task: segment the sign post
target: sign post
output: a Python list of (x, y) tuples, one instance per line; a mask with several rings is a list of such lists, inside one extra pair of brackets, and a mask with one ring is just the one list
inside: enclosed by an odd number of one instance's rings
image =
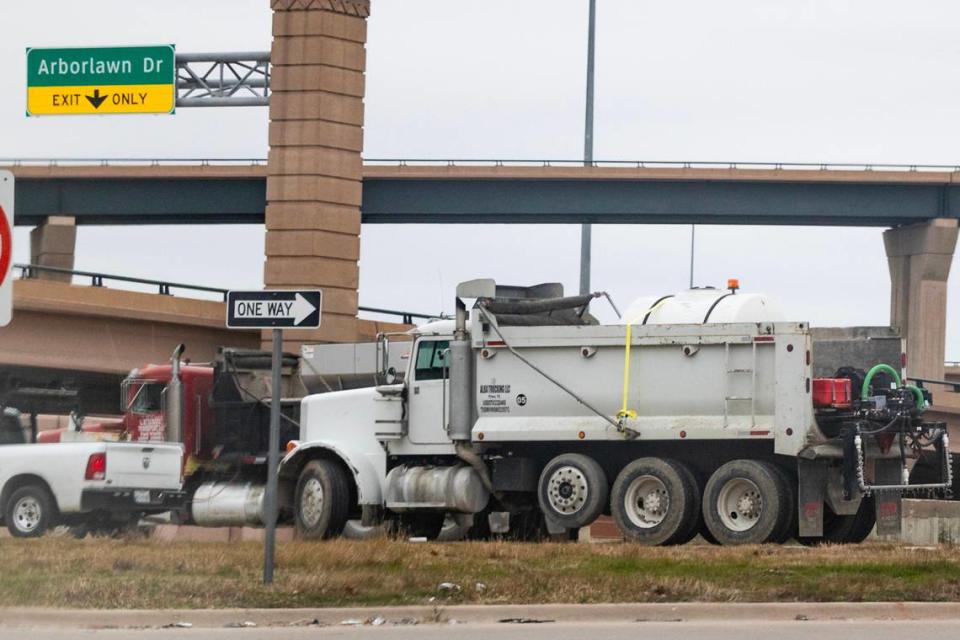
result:
[(268, 473), (264, 505), (265, 535), (263, 578), (264, 584), (273, 584), (275, 549), (275, 533), (278, 510), (277, 502), (279, 451), (279, 424), (281, 417), (282, 358), (283, 328), (317, 328), (321, 325), (322, 292), (318, 290), (268, 290), (264, 291), (229, 291), (227, 298), (227, 328), (272, 328), (272, 389), (270, 409), (270, 425), (268, 457)]
[(27, 116), (62, 115), (174, 113), (176, 101), (175, 45), (154, 46), (79, 48), (28, 48), (26, 53), (27, 69)]
[(8, 325), (12, 317), (13, 287), (12, 279), (13, 245), (14, 189), (14, 175), (9, 171), (0, 171), (0, 327)]

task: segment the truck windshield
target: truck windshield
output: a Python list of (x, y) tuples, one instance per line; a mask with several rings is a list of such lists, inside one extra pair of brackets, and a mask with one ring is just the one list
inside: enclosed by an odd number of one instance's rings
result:
[(127, 410), (139, 414), (151, 414), (160, 412), (162, 409), (162, 394), (164, 385), (158, 382), (144, 382), (137, 385), (135, 384), (129, 385), (127, 395), (128, 400), (127, 405)]
[(421, 341), (418, 347), (415, 371), (415, 376), (418, 381), (443, 379), (445, 370), (446, 354), (448, 353), (449, 341)]

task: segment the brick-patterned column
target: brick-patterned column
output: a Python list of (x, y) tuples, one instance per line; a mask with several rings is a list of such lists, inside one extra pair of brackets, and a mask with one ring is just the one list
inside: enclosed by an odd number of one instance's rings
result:
[(370, 0), (272, 0), (273, 32), (267, 194), (265, 284), (269, 287), (321, 288), (324, 292), (323, 326), (319, 330), (289, 332), (287, 348), (292, 349), (302, 342), (345, 342), (358, 340), (357, 303), (362, 165), (362, 140), (366, 26)]

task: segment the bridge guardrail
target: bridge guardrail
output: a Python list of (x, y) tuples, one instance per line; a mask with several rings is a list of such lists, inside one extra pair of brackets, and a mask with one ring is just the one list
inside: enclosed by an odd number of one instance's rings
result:
[[(157, 286), (159, 295), (173, 295), (171, 289), (177, 289), (219, 294), (225, 303), (229, 289), (191, 284), (95, 272), (32, 264), (14, 263), (14, 268), (20, 270), (20, 278), (25, 279), (36, 278), (38, 274), (44, 272), (74, 276), (87, 277), (91, 279), (90, 286), (103, 287), (105, 280), (153, 286)], [(443, 314), (430, 315), (414, 312), (375, 307), (359, 306), (358, 310), (362, 312), (398, 316), (403, 324), (413, 324), (413, 318), (431, 320), (443, 318)]]
[[(880, 171), (921, 172), (960, 172), (960, 164), (890, 163), (830, 163), (808, 162), (731, 161), (643, 160), (595, 160), (591, 162), (566, 159), (512, 159), (424, 158), (420, 159), (386, 158), (364, 158), (364, 164), (368, 166), (427, 166), (476, 167), (494, 166), (513, 167), (554, 167), (579, 166), (637, 168), (713, 169), (744, 170)], [(157, 166), (182, 165), (213, 166), (267, 166), (267, 158), (77, 158), (0, 158), (0, 165), (21, 166)]]

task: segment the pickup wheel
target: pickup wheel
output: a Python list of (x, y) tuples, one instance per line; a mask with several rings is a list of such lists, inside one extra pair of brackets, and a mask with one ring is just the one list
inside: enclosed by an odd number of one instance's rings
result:
[(787, 527), (784, 520), (789, 517), (790, 500), (786, 497), (790, 487), (785, 486), (783, 476), (770, 464), (760, 461), (742, 459), (728, 462), (715, 471), (706, 484), (703, 499), (703, 515), (706, 526), (721, 545), (760, 544), (774, 541)]
[(614, 519), (620, 530), (628, 540), (647, 545), (681, 544), (688, 541), (696, 534), (700, 510), (700, 492), (695, 477), (681, 462), (656, 458), (641, 458), (627, 465), (618, 476), (613, 486), (611, 497), (611, 508)]
[(295, 497), (295, 526), (303, 539), (333, 538), (341, 534), (348, 518), (350, 506), (350, 496), (349, 481), (343, 469), (334, 462), (327, 460), (312, 460), (306, 464), (301, 472), (297, 483)]
[(598, 518), (607, 506), (609, 493), (609, 487), (603, 470), (595, 460), (582, 454), (563, 454), (554, 458), (546, 465), (541, 474), (538, 487), (538, 498), (542, 513), (561, 527), (568, 529), (577, 529), (589, 525)]
[(10, 495), (4, 510), (5, 523), (12, 537), (24, 538), (40, 537), (56, 522), (56, 508), (53, 498), (45, 487), (38, 485), (27, 485), (16, 490)]

